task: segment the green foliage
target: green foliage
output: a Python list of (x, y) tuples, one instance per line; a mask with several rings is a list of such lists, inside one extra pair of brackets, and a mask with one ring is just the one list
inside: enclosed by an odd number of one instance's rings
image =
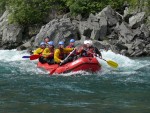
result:
[(150, 12), (150, 0), (131, 0), (130, 3), (130, 9), (134, 11), (140, 12), (143, 11), (147, 13), (149, 16), (150, 14), (149, 10)]
[(79, 14), (84, 15), (82, 16), (88, 15), (91, 13), (96, 13), (100, 11), (105, 7), (108, 5), (110, 5), (115, 9), (118, 11), (118, 10), (122, 10), (124, 2), (126, 2), (134, 9), (135, 7), (142, 8), (143, 6), (147, 6), (148, 8), (148, 12), (150, 9), (150, 0), (125, 0), (127, 1), (121, 0), (0, 0), (0, 12), (4, 10), (6, 5), (11, 14), (9, 18), (9, 21), (12, 22), (17, 22), (17, 23), (26, 25), (38, 23), (43, 22), (43, 20), (47, 17), (50, 12), (56, 12), (59, 14), (65, 13), (65, 11), (70, 11), (73, 15), (77, 15)]
[(12, 23), (16, 22), (24, 25), (33, 24), (41, 22), (43, 22), (44, 18), (46, 18), (52, 9), (58, 10), (60, 9), (61, 11), (62, 7), (61, 6), (62, 4), (60, 0), (10, 0), (9, 5), (8, 3), (9, 9), (9, 10), (11, 14), (9, 18), (9, 21)]
[(0, 13), (4, 11), (5, 9), (5, 8), (7, 1), (5, 0), (0, 0)]
[[(111, 7), (115, 9), (121, 9), (122, 11), (122, 7), (125, 1), (123, 0), (63, 0), (65, 1), (67, 6), (70, 8), (71, 13), (76, 15), (78, 14), (82, 14), (82, 15), (91, 13), (95, 13), (100, 11), (105, 7), (108, 5), (109, 5), (113, 6)], [(125, 0), (128, 2), (131, 0)]]
[(66, 4), (69, 8), (72, 14), (77, 15), (78, 14), (82, 14), (83, 15), (91, 13), (95, 13), (99, 11), (107, 5), (108, 5), (108, 0), (103, 1), (105, 0), (63, 0), (67, 3)]
[(150, 0), (147, 0), (146, 4), (147, 8), (147, 12), (150, 17)]

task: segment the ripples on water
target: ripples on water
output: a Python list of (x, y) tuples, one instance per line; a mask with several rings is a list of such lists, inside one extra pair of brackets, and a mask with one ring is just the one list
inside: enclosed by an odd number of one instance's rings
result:
[(29, 55), (25, 51), (19, 52), (15, 50), (4, 50), (6, 51), (1, 50), (0, 53), (0, 113), (71, 113), (128, 113), (149, 113), (150, 109), (150, 73), (150, 58), (131, 59), (121, 55), (114, 53), (110, 51), (101, 53), (106, 60), (110, 59), (116, 61), (119, 65), (119, 69), (113, 69), (107, 65), (105, 61), (101, 61), (103, 67), (101, 71), (95, 74), (84, 72), (71, 73), (53, 76), (48, 76), (48, 73), (43, 70), (36, 68), (36, 61), (32, 61), (25, 59), (20, 58), (25, 55)]

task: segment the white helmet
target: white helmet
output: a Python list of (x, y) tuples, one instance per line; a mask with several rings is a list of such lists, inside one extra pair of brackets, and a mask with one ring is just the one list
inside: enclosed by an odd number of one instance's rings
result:
[(84, 44), (88, 44), (92, 45), (93, 44), (92, 40), (86, 40), (85, 39)]

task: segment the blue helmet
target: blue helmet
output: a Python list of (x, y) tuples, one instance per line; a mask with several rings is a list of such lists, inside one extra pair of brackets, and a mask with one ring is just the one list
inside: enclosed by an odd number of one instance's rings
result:
[(60, 40), (59, 45), (64, 45), (64, 43), (65, 42), (61, 41)]
[(48, 42), (48, 45), (54, 46), (54, 42), (53, 41), (49, 41), (51, 42)]
[(45, 45), (45, 42), (41, 42), (40, 45), (40, 46)]
[(74, 39), (70, 39), (70, 43), (72, 43), (76, 41)]

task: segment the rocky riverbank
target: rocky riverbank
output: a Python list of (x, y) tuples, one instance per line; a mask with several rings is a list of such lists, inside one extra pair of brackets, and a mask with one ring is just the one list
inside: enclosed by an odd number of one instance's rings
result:
[(126, 9), (124, 13), (124, 15), (122, 15), (115, 11), (109, 6), (105, 8), (100, 12), (95, 15), (91, 14), (90, 14), (88, 18), (86, 19), (81, 16), (80, 15), (75, 18), (73, 18), (68, 14), (64, 15), (62, 18), (50, 20), (50, 22), (43, 26), (37, 25), (30, 27), (27, 28), (23, 26), (21, 26), (17, 24), (9, 24), (8, 20), (9, 12), (7, 11), (6, 10), (0, 19), (0, 48), (3, 49), (12, 49), (16, 48), (19, 50), (29, 49), (37, 47), (39, 43), (43, 40), (44, 37), (48, 37), (55, 42), (56, 46), (58, 42), (58, 41), (63, 40), (67, 45), (72, 37), (78, 41), (75, 43), (81, 43), (87, 38), (94, 40), (94, 45), (101, 49), (106, 48), (108, 48), (117, 53), (132, 57), (146, 56), (150, 56), (150, 17), (147, 16), (145, 12), (140, 12), (136, 13), (134, 12), (130, 12)]

